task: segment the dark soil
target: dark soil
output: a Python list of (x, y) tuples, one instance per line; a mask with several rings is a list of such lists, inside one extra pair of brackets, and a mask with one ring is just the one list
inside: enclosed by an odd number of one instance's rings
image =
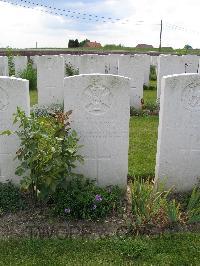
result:
[(192, 224), (178, 224), (162, 227), (156, 224), (142, 226), (136, 229), (134, 226), (134, 219), (131, 214), (131, 200), (130, 189), (128, 186), (125, 204), (124, 213), (118, 216), (113, 216), (103, 220), (94, 221), (78, 220), (80, 221), (59, 219), (54, 217), (49, 213), (49, 209), (44, 206), (43, 207), (31, 208), (25, 211), (21, 211), (14, 214), (6, 214), (0, 216), (0, 239), (5, 238), (20, 238), (24, 237), (31, 238), (72, 238), (81, 237), (93, 239), (115, 236), (120, 237), (133, 236), (139, 234), (151, 235), (160, 234), (167, 232), (184, 232), (191, 231), (200, 233), (200, 223)]

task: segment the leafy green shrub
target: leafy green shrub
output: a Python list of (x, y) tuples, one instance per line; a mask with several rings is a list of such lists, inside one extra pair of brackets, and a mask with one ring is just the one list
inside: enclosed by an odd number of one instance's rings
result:
[[(21, 185), (23, 189), (30, 190), (36, 200), (37, 198), (48, 199), (49, 195), (54, 192), (59, 185), (65, 183), (67, 178), (71, 175), (72, 169), (76, 167), (76, 162), (83, 160), (81, 156), (77, 154), (79, 148), (78, 141), (79, 140), (75, 131), (70, 129), (69, 118), (71, 111), (67, 113), (59, 113), (54, 116), (42, 117), (37, 117), (33, 114), (28, 118), (23, 111), (18, 108), (14, 119), (14, 123), (18, 122), (19, 126), (19, 130), (14, 132), (18, 136), (21, 141), (20, 148), (17, 152), (17, 157), (21, 163), (17, 168), (16, 174), (23, 177), (21, 181)], [(4, 134), (10, 134), (10, 131), (5, 131)]]
[(38, 106), (40, 105), (35, 105), (31, 108), (31, 112), (34, 116), (39, 117), (45, 117), (54, 116), (58, 113), (63, 113), (64, 111), (64, 105), (62, 104), (49, 104), (51, 105), (46, 105)]
[(144, 90), (156, 90), (157, 88), (157, 86), (155, 85), (150, 85), (148, 86), (144, 84), (143, 87)]
[(150, 72), (149, 79), (152, 81), (156, 81), (157, 79), (156, 71), (156, 67), (152, 65), (150, 67)]
[(170, 191), (157, 191), (151, 181), (148, 179), (145, 181), (141, 179), (134, 179), (132, 182), (131, 186), (132, 200), (132, 214), (134, 215), (136, 222), (136, 224), (145, 224), (153, 221), (158, 214), (162, 211), (164, 211), (166, 202), (166, 198), (169, 192)]
[(137, 109), (132, 106), (130, 108), (130, 116), (140, 116), (157, 115), (159, 112), (159, 104), (156, 102), (157, 103), (147, 102), (142, 105), (142, 109)]
[(0, 183), (0, 209), (2, 213), (9, 212), (16, 212), (16, 211), (24, 209), (26, 205), (22, 195), (19, 188), (10, 182), (6, 182), (8, 183)]
[(191, 196), (188, 203), (187, 210), (188, 219), (189, 223), (200, 222), (200, 188), (197, 187), (193, 189)]
[(60, 216), (70, 219), (70, 218), (81, 219), (92, 219), (103, 218), (107, 216), (116, 212), (120, 211), (122, 207), (122, 192), (120, 188), (116, 186), (112, 187), (105, 188), (101, 188), (96, 186), (94, 181), (87, 179), (82, 176), (74, 176), (68, 182), (65, 186), (56, 189), (56, 191), (53, 196), (53, 200), (54, 204), (53, 213)]
[(30, 61), (29, 61), (26, 69), (25, 69), (21, 72), (19, 73), (19, 77), (23, 79), (29, 80), (29, 89), (32, 90), (37, 90), (37, 70), (33, 68), (33, 63)]
[(137, 109), (132, 106), (130, 108), (130, 116), (145, 116), (145, 112), (141, 109)]
[(71, 64), (65, 64), (65, 74), (68, 76), (78, 75), (79, 74), (79, 70), (74, 68)]
[(8, 58), (8, 64), (9, 76), (14, 76), (15, 74), (15, 70), (14, 59), (13, 52), (12, 48), (8, 47), (7, 47), (6, 51), (6, 55)]

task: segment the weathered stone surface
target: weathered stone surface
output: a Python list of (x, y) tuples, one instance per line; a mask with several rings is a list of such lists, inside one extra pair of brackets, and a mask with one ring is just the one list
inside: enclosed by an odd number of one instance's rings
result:
[(125, 188), (127, 183), (128, 163), (129, 128), (130, 104), (129, 94), (130, 90), (129, 79), (120, 76), (97, 74), (91, 75), (82, 75), (65, 78), (64, 101), (64, 105), (65, 111), (72, 110), (72, 128), (75, 129), (80, 137), (80, 142), (83, 146), (81, 154), (85, 157), (85, 162), (83, 165), (79, 165), (75, 172), (83, 174), (87, 177), (97, 180), (98, 185), (102, 186), (113, 185), (118, 185)]
[(79, 59), (79, 74), (86, 74), (99, 73), (104, 74), (105, 72), (105, 56), (101, 55), (97, 55), (93, 54), (91, 55), (81, 55)]
[(183, 55), (182, 58), (183, 63), (185, 67), (185, 73), (196, 73), (198, 72), (199, 62), (199, 57), (196, 55)]
[(105, 73), (108, 74), (118, 75), (119, 65), (119, 55), (117, 54), (110, 54), (106, 56), (105, 57)]
[[(27, 80), (18, 79), (13, 77), (12, 78), (6, 77), (0, 77), (0, 132), (6, 130), (15, 130), (17, 127), (17, 125), (13, 125), (13, 114), (16, 113), (17, 107), (19, 107), (26, 112), (28, 116), (30, 112), (29, 84)], [(19, 142), (18, 138), (14, 135), (7, 136), (3, 135), (0, 138), (0, 182), (3, 182), (9, 179), (17, 182), (19, 181), (19, 177), (15, 176), (15, 170), (18, 163), (16, 159), (14, 162), (14, 157), (16, 156), (16, 152), (19, 146)]]
[(181, 75), (176, 75), (165, 77), (163, 78), (162, 85), (160, 103), (161, 108), (160, 112), (157, 149), (156, 170), (156, 178), (157, 180), (166, 182), (165, 186), (169, 188), (173, 185), (178, 191), (191, 190), (198, 181), (200, 176), (200, 122), (200, 76), (197, 74), (183, 74)]
[(142, 56), (144, 61), (144, 66), (143, 64), (144, 68), (144, 84), (148, 86), (149, 86), (149, 79), (150, 71), (151, 57), (149, 55), (145, 54), (143, 55), (139, 55)]
[(144, 61), (142, 56), (138, 55), (128, 56), (130, 55), (123, 55), (119, 57), (119, 75), (131, 78), (130, 83), (130, 105), (136, 108), (136, 109), (140, 109), (141, 107), (141, 99), (143, 98), (143, 94), (144, 74)]
[(64, 78), (64, 58), (60, 56), (40, 56), (39, 58), (38, 56), (37, 69), (37, 79), (38, 97), (38, 101), (39, 105), (48, 105), (54, 103), (63, 103)]
[(9, 76), (8, 65), (8, 58), (5, 56), (0, 56), (0, 76)]
[(160, 98), (161, 90), (161, 83), (162, 77), (169, 75), (186, 73), (185, 72), (185, 66), (184, 64), (181, 56), (169, 55), (160, 55), (158, 58), (158, 62), (157, 81), (157, 96), (158, 100)]
[(19, 74), (28, 67), (27, 66), (28, 61), (27, 56), (15, 56), (14, 58), (15, 74), (16, 77), (19, 77)]

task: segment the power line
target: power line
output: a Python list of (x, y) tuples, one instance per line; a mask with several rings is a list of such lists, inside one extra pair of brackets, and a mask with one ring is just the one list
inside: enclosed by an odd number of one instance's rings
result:
[[(103, 16), (99, 16), (94, 14), (92, 14), (85, 12), (81, 12), (68, 9), (61, 8), (57, 8), (50, 5), (41, 4), (36, 2), (37, 1), (25, 0), (14, 1), (12, 0), (0, 0), (0, 2), (3, 2), (13, 4), (13, 5), (21, 7), (40, 11), (41, 12), (58, 16), (62, 16), (70, 19), (77, 20), (82, 20), (87, 23), (95, 22), (104, 23), (118, 23), (123, 24), (134, 23), (127, 19), (125, 20), (119, 18), (115, 18)], [(164, 26), (171, 30), (175, 30), (194, 33), (196, 34), (200, 34), (200, 32), (192, 30), (187, 29), (173, 24), (166, 23), (162, 26)], [(145, 21), (141, 20), (137, 21), (135, 21), (134, 26), (139, 26), (144, 25)], [(150, 24), (148, 25), (153, 25), (160, 26), (160, 24)], [(36, 9), (38, 7), (41, 9)]]
[[(110, 23), (115, 23), (126, 24), (130, 21), (128, 20), (123, 20), (123, 19), (107, 17), (103, 16), (99, 16), (92, 14), (90, 14), (86, 12), (82, 13), (77, 11), (75, 11), (68, 9), (57, 8), (49, 5), (41, 4), (36, 2), (24, 0), (19, 0), (19, 2), (7, 0), (0, 0), (0, 1), (27, 8), (31, 8), (35, 10), (35, 7), (39, 7), (43, 9), (39, 11), (45, 12), (51, 14), (64, 16), (68, 18), (75, 19), (79, 19), (90, 22), (93, 21), (97, 22)], [(137, 21), (138, 24), (138, 22), (141, 23), (145, 21)]]
[(164, 24), (168, 29), (182, 31), (190, 33), (199, 34), (200, 34), (200, 32), (193, 30), (187, 28), (172, 24), (167, 23), (165, 24)]

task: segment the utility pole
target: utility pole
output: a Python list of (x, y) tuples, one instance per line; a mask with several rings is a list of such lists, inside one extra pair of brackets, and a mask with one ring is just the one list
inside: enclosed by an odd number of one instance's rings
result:
[(159, 52), (161, 52), (162, 42), (162, 36), (163, 24), (161, 19), (160, 30), (160, 39)]

